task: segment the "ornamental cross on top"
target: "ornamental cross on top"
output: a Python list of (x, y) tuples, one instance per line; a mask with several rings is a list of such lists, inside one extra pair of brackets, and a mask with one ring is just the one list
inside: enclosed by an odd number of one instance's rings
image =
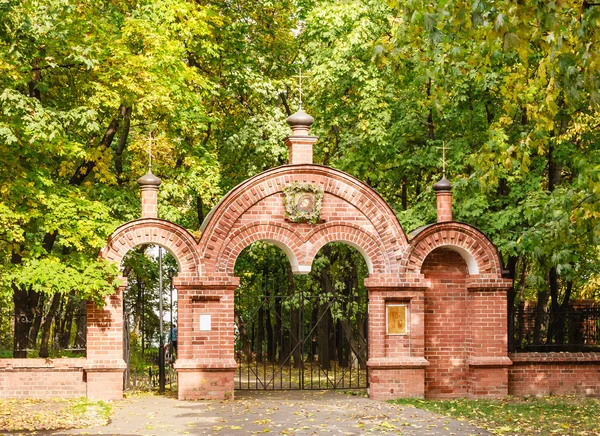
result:
[(148, 167), (151, 172), (152, 164), (152, 159), (153, 155), (152, 154), (152, 143), (158, 141), (158, 139), (157, 138), (153, 138), (151, 133), (149, 133), (145, 140), (147, 143), (148, 164)]

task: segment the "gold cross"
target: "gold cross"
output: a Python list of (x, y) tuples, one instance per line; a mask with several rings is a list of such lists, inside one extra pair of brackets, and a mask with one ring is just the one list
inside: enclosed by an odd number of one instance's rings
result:
[(299, 74), (296, 76), (292, 76), (294, 77), (298, 77), (299, 81), (299, 109), (301, 110), (303, 105), (302, 96), (302, 70), (303, 69), (299, 68)]
[(445, 179), (446, 175), (446, 164), (447, 166), (446, 157), (446, 152), (447, 148), (446, 147), (445, 142), (444, 140), (441, 148), (442, 150), (442, 157), (441, 161), (443, 166), (443, 176)]
[(152, 165), (152, 156), (153, 158), (152, 151), (152, 143), (156, 141), (158, 141), (158, 139), (152, 137), (152, 133), (150, 132), (145, 140), (147, 142), (148, 148), (147, 152), (148, 154), (148, 165), (149, 171), (151, 171)]

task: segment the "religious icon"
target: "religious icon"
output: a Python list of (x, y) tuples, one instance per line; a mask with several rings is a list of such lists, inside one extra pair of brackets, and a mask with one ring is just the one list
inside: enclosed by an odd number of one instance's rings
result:
[(407, 309), (406, 305), (387, 305), (387, 334), (392, 334), (403, 335), (407, 334)]
[(314, 184), (294, 182), (283, 188), (284, 197), (285, 215), (287, 219), (295, 223), (303, 223), (316, 224), (321, 221), (320, 214), (324, 192), (322, 187)]
[(305, 212), (309, 213), (313, 211), (314, 203), (314, 195), (307, 193), (301, 193), (299, 196), (298, 194), (295, 207), (297, 211), (301, 212)]

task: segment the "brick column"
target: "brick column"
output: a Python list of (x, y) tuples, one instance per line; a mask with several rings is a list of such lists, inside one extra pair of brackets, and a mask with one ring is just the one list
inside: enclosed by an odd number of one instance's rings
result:
[(126, 285), (122, 285), (116, 293), (106, 298), (104, 307), (100, 308), (93, 302), (87, 302), (87, 346), (87, 360), (84, 368), (87, 380), (87, 397), (91, 399), (108, 400), (123, 399), (123, 372), (126, 367), (123, 357), (123, 308), (122, 295)]
[(158, 190), (161, 183), (161, 179), (155, 176), (149, 167), (148, 173), (137, 180), (141, 191), (141, 218), (158, 218), (158, 207), (157, 203), (158, 199)]
[[(369, 358), (367, 363), (369, 372), (369, 397), (376, 400), (383, 400), (407, 397), (424, 397), (424, 374), (425, 368), (428, 364), (424, 357), (424, 288), (415, 288), (384, 287), (378, 286), (375, 278), (371, 277), (365, 281), (369, 295), (369, 315), (368, 332)], [(403, 335), (396, 335), (388, 334), (386, 323), (386, 310), (387, 305), (405, 305), (408, 312), (407, 333)]]
[(234, 373), (236, 366), (234, 355), (234, 294), (237, 284), (222, 285), (210, 285), (204, 284), (186, 285), (175, 283), (178, 293), (178, 355), (174, 366), (178, 374), (178, 399), (183, 400), (212, 399), (232, 399), (234, 395)]
[(508, 356), (507, 315), (507, 302), (506, 289), (490, 288), (483, 288), (477, 285), (468, 287), (468, 319), (467, 331), (469, 331), (467, 353), (468, 357), (467, 361), (469, 368), (467, 384), (469, 397), (488, 398), (502, 397), (508, 395), (508, 370), (512, 362)]
[(285, 143), (288, 148), (288, 160), (290, 164), (313, 164), (313, 144), (317, 141), (317, 137), (309, 135), (309, 129), (315, 120), (301, 109), (286, 119), (287, 122), (290, 126), (293, 133), (285, 139)]
[(437, 222), (452, 221), (452, 196), (451, 185), (449, 181), (444, 177), (434, 185), (433, 188), (436, 193)]

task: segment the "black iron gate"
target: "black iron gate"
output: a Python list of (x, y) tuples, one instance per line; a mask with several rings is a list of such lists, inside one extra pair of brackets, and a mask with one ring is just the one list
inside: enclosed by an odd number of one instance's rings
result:
[(235, 380), (235, 388), (242, 390), (274, 390), (351, 389), (367, 388), (368, 384), (367, 367), (367, 326), (366, 301), (360, 303), (355, 296), (340, 295), (331, 297), (298, 294), (292, 295), (264, 295), (260, 298), (247, 297), (238, 291), (235, 297), (235, 323), (236, 329), (235, 352), (238, 365)]

